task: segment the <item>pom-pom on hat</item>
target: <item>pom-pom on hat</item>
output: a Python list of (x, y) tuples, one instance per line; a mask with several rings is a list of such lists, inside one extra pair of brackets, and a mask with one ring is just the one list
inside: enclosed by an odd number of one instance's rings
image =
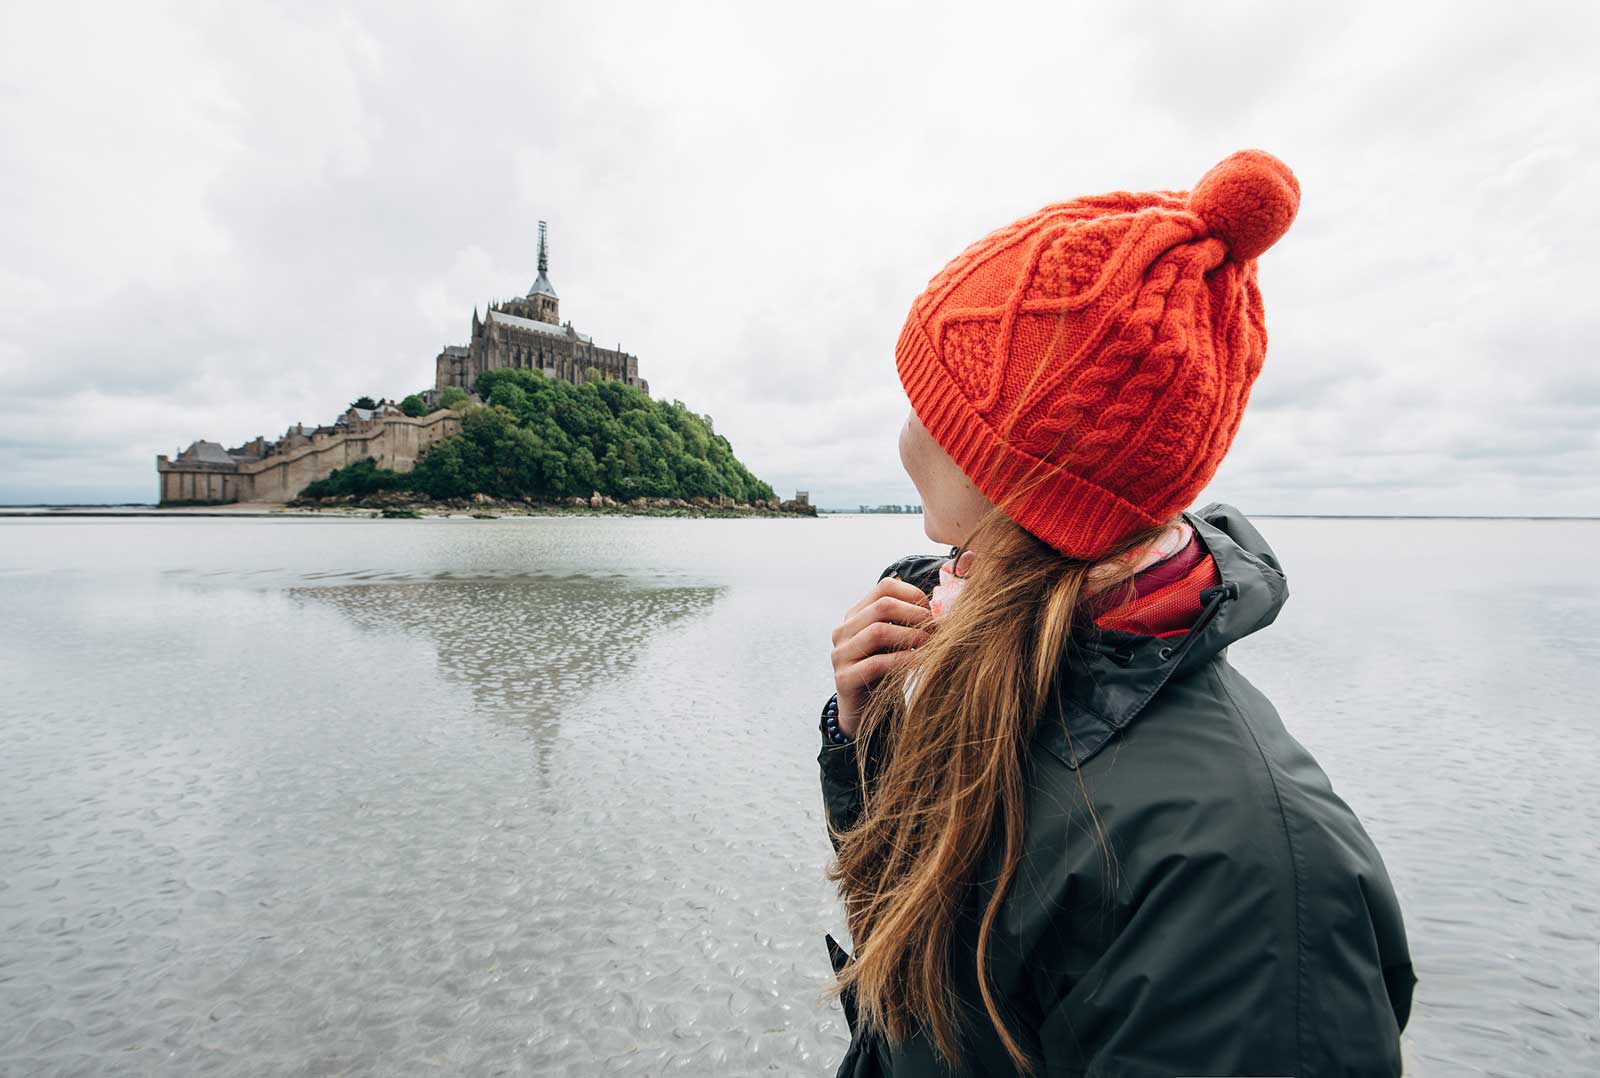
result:
[(989, 499), (1007, 505), (1018, 523), (1066, 555), (1095, 560), (1134, 532), (1162, 524), (1187, 507), (1215, 473), (1237, 430), (1250, 389), (1265, 360), (1266, 334), (1255, 259), (1285, 233), (1299, 208), (1299, 183), (1284, 162), (1258, 149), (1235, 152), (1207, 172), (1191, 191), (1113, 192), (1049, 205), (975, 242), (937, 274), (913, 303), (896, 347), (896, 370), (921, 423)]
[(1255, 259), (1282, 236), (1296, 216), (1300, 194), (1298, 180), (1283, 162), (1260, 150), (1243, 150), (1229, 156), (1206, 173), (1189, 194), (1188, 207), (1204, 221), (1211, 235), (1223, 241), (1235, 262)]

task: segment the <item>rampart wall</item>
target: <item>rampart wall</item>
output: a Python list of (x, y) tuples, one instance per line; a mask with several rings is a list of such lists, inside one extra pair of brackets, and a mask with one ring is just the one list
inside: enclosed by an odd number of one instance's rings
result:
[(204, 501), (285, 503), (297, 497), (306, 486), (340, 468), (372, 456), (379, 467), (401, 472), (411, 471), (426, 448), (460, 431), (460, 419), (453, 411), (442, 410), (425, 417), (386, 416), (374, 420), (371, 428), (319, 438), (309, 444), (255, 461), (241, 461), (235, 469), (227, 465), (174, 462), (162, 455), (157, 458), (162, 503)]

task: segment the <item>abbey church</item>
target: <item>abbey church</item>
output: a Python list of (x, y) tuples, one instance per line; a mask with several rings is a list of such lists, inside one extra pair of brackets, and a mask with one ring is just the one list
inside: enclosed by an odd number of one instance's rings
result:
[(533, 370), (574, 384), (584, 382), (586, 368), (597, 368), (603, 378), (621, 380), (648, 393), (648, 382), (638, 376), (638, 357), (596, 345), (590, 336), (577, 332), (570, 322), (560, 322), (559, 298), (548, 276), (548, 254), (546, 222), (539, 222), (538, 276), (525, 297), (490, 304), (483, 319), (474, 309), (469, 344), (447, 347), (437, 356), (435, 394), (451, 386), (472, 393), (480, 373), (506, 367)]

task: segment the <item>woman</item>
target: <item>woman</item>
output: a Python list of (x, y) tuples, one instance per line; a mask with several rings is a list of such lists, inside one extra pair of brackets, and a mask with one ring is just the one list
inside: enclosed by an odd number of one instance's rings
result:
[(1397, 1075), (1414, 979), (1398, 902), (1370, 837), (1264, 696), (1227, 662), (1226, 646), (1272, 623), (1288, 594), (1278, 560), (1255, 528), (1231, 505), (1184, 509), (1214, 474), (1235, 433), (1267, 346), (1255, 261), (1287, 228), (1298, 210), (1299, 182), (1279, 159), (1247, 150), (1221, 161), (1190, 191), (1120, 192), (1051, 205), (976, 242), (940, 272), (912, 306), (895, 357), (912, 409), (901, 435), (901, 459), (923, 498), (925, 531), (951, 555), (910, 555), (893, 563), (832, 634), (836, 692), (822, 710), (821, 782), (853, 956), (827, 937), (852, 1038), (839, 1075), (1081, 1075), (1171, 1078), (1176, 1075)]

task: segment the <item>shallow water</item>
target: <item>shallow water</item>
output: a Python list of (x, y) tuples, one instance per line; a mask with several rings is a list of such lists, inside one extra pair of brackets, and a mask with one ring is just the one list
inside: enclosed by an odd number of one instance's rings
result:
[[(890, 559), (932, 545), (913, 516), (770, 521), (561, 518), (521, 520), (107, 519), (0, 522), (0, 1074), (831, 1074), (847, 1040), (841, 1015), (816, 1001), (830, 971), (822, 936), (843, 926), (821, 868), (828, 854), (816, 777), (816, 712), (829, 692), (829, 630)], [(1589, 1074), (1600, 1070), (1600, 728), (1600, 582), (1572, 570), (1600, 540), (1600, 523), (1259, 520), (1288, 570), (1292, 596), (1277, 624), (1230, 649), (1230, 659), (1268, 693), (1373, 833), (1401, 896), (1421, 981), (1406, 1045), (1414, 1074)]]

